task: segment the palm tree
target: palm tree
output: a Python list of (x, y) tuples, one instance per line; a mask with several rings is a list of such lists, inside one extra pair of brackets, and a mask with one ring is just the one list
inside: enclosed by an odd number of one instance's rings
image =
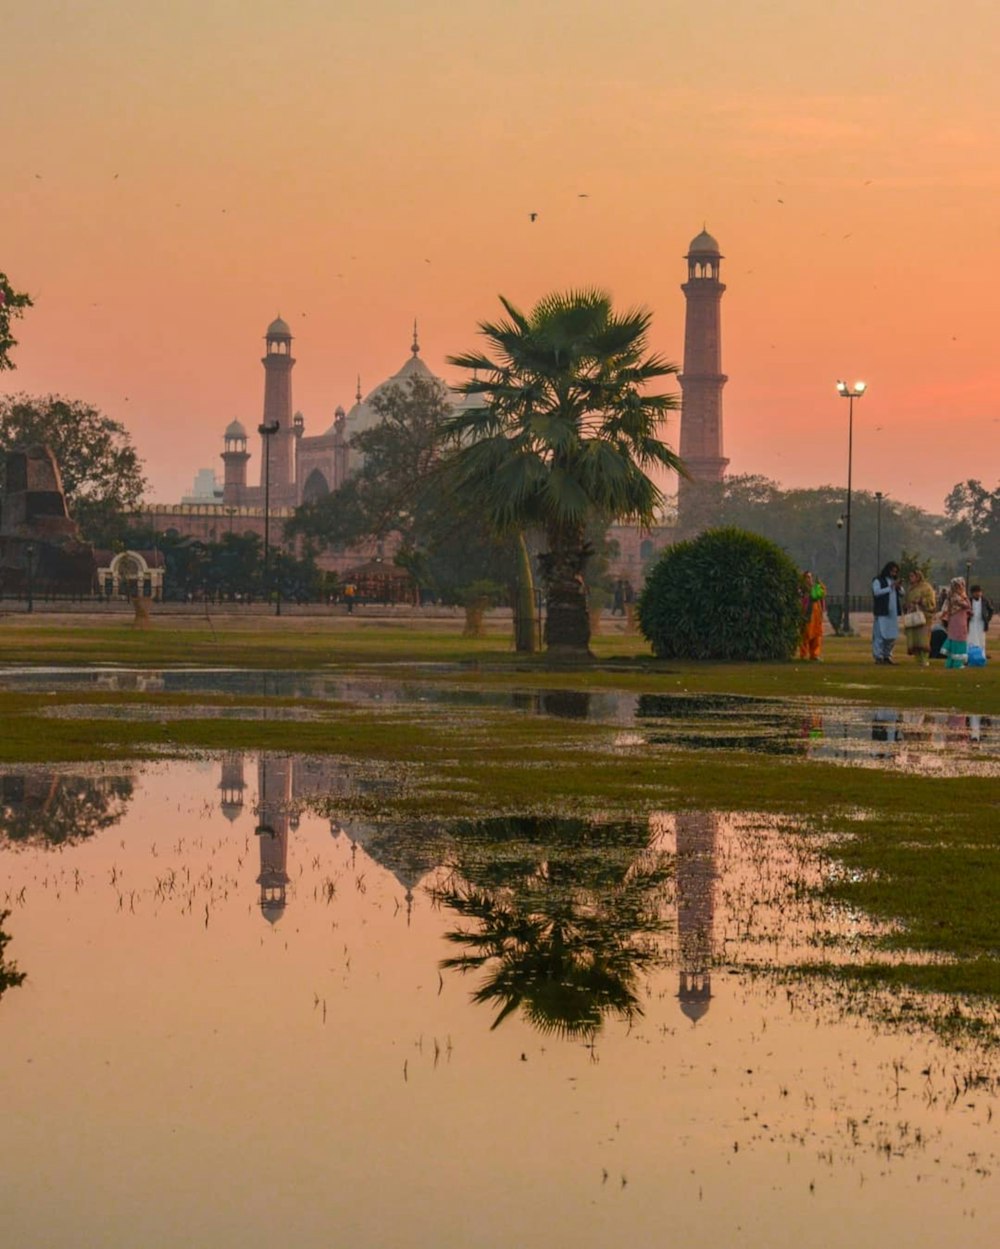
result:
[(646, 349), (651, 314), (642, 308), (616, 314), (608, 294), (596, 289), (553, 294), (541, 300), (527, 316), (501, 296), (509, 320), (479, 324), (491, 350), (450, 357), (450, 363), (474, 373), (458, 390), (482, 398), (482, 406), (465, 408), (449, 420), (448, 430), (461, 440), (454, 462), (459, 488), (474, 495), (489, 521), (502, 533), (539, 528), (548, 546), (538, 562), (548, 602), (545, 639), (547, 650), (572, 656), (589, 654), (589, 624), (583, 572), (591, 552), (584, 533), (588, 520), (651, 522), (663, 495), (646, 473), (657, 466), (684, 471), (678, 456), (656, 435), (665, 413), (677, 407), (676, 395), (646, 393), (652, 380), (677, 373), (677, 367)]

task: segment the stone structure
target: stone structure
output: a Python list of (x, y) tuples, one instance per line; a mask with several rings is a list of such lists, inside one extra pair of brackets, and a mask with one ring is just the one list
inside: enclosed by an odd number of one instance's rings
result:
[(51, 449), (42, 444), (12, 449), (5, 455), (4, 490), (0, 505), (0, 592), (86, 594), (92, 591), (96, 564), (92, 547), (82, 541), (77, 523), (69, 517), (59, 469)]
[(698, 487), (703, 483), (718, 483), (722, 481), (728, 461), (723, 454), (722, 390), (728, 378), (721, 372), (721, 298), (726, 288), (720, 279), (721, 255), (718, 242), (704, 229), (691, 242), (687, 256), (688, 280), (682, 286), (686, 301), (686, 311), (683, 371), (679, 378), (683, 396), (679, 453), (691, 475), (690, 480), (680, 479), (678, 499), (678, 522), (680, 531), (685, 534), (701, 526), (697, 498)]

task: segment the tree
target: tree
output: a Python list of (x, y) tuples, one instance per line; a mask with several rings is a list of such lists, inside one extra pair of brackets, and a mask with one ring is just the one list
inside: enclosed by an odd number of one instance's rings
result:
[(447, 428), (461, 443), (455, 463), (458, 487), (472, 498), (499, 533), (515, 533), (536, 527), (544, 533), (547, 549), (538, 559), (548, 605), (545, 642), (550, 652), (574, 656), (589, 656), (589, 626), (584, 571), (591, 552), (585, 533), (591, 520), (651, 523), (663, 496), (646, 472), (657, 467), (683, 470), (678, 457), (655, 435), (660, 421), (678, 403), (674, 395), (646, 393), (651, 381), (677, 372), (676, 366), (646, 351), (651, 314), (643, 308), (616, 314), (609, 295), (596, 289), (553, 294), (540, 301), (527, 316), (501, 296), (508, 319), (479, 325), (493, 355), (475, 351), (450, 358), (450, 363), (474, 373), (459, 389), (485, 402), (455, 414)]
[(964, 553), (974, 547), (979, 562), (986, 573), (1000, 574), (1000, 485), (990, 493), (979, 480), (971, 479), (956, 485), (945, 499), (945, 512), (952, 523), (944, 535)]
[(337, 491), (299, 508), (285, 530), (288, 537), (302, 536), (323, 546), (348, 546), (370, 538), (385, 539), (391, 534), (399, 535), (400, 549), (395, 561), (410, 572), (417, 584), (450, 601), (459, 601), (466, 586), (479, 580), (511, 581), (514, 555), (510, 539), (497, 539), (468, 500), (457, 496), (448, 489), (446, 424), (452, 410), (448, 395), (437, 382), (417, 376), (374, 397), (372, 403), (380, 419), (376, 425), (352, 436), (349, 445), (363, 457), (361, 465)]
[(17, 343), (11, 332), (11, 322), (22, 316), (25, 308), (32, 306), (33, 302), (28, 294), (15, 291), (5, 273), (0, 272), (0, 371), (15, 369), (10, 353)]
[[(814, 571), (825, 581), (834, 596), (842, 593), (846, 534), (842, 523), (846, 500), (843, 488), (831, 485), (783, 490), (776, 482), (759, 475), (733, 475), (718, 483), (703, 483), (690, 493), (691, 509), (702, 523), (691, 527), (733, 527), (756, 533), (779, 544), (800, 568)], [(852, 553), (851, 590), (854, 594), (867, 592), (872, 577), (889, 556), (899, 558), (902, 549), (922, 551), (932, 561), (935, 578), (946, 579), (955, 560), (942, 533), (944, 518), (900, 501), (883, 497), (881, 504), (872, 491), (855, 490), (852, 499)]]
[(709, 531), (667, 549), (650, 574), (638, 603), (639, 627), (659, 658), (674, 659), (759, 661), (789, 658), (798, 642), (801, 628), (800, 579), (796, 566), (776, 544), (756, 534), (731, 528)]
[(147, 486), (138, 456), (125, 427), (84, 402), (52, 395), (38, 399), (21, 394), (0, 397), (0, 454), (16, 445), (45, 444), (52, 449), (61, 474), (68, 508), (86, 537), (99, 545), (118, 515), (136, 509)]

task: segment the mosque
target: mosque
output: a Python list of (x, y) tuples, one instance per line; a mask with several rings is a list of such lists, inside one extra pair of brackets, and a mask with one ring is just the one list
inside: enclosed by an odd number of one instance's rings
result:
[[(350, 443), (352, 436), (373, 427), (380, 419), (376, 406), (379, 397), (417, 377), (434, 385), (454, 405), (469, 402), (433, 373), (421, 357), (415, 323), (408, 356), (398, 370), (362, 397), (360, 379), (352, 408), (336, 407), (329, 427), (313, 435), (306, 432), (305, 416), (294, 408), (292, 394), (293, 336), (289, 326), (279, 315), (265, 332), (263, 413), (260, 425), (251, 431), (237, 418), (222, 431), (222, 481), (205, 468), (197, 474), (194, 490), (179, 504), (145, 506), (136, 519), (160, 531), (216, 542), (229, 532), (264, 534), (265, 514), (269, 515), (272, 538), (279, 541), (283, 525), (300, 505), (316, 500), (340, 488), (359, 460)], [(727, 379), (721, 370), (721, 298), (726, 288), (720, 280), (721, 251), (715, 238), (704, 229), (691, 241), (686, 256), (689, 279), (681, 286), (686, 302), (683, 367), (679, 378), (682, 394), (679, 452), (691, 475), (680, 483), (677, 521), (649, 531), (616, 525), (613, 535), (620, 550), (610, 572), (640, 585), (645, 567), (668, 544), (691, 531), (697, 514), (704, 521), (704, 509), (696, 506), (699, 484), (721, 482), (729, 461), (723, 455), (722, 389)], [(321, 565), (340, 573), (383, 553), (373, 541), (346, 552), (325, 552)]]

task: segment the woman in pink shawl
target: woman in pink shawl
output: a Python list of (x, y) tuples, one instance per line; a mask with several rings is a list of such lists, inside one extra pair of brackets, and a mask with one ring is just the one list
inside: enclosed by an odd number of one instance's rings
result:
[(947, 629), (947, 638), (942, 647), (942, 651), (946, 659), (945, 668), (962, 668), (966, 666), (969, 622), (972, 612), (971, 604), (966, 591), (965, 579), (961, 577), (956, 577), (951, 580), (941, 613), (941, 618)]

